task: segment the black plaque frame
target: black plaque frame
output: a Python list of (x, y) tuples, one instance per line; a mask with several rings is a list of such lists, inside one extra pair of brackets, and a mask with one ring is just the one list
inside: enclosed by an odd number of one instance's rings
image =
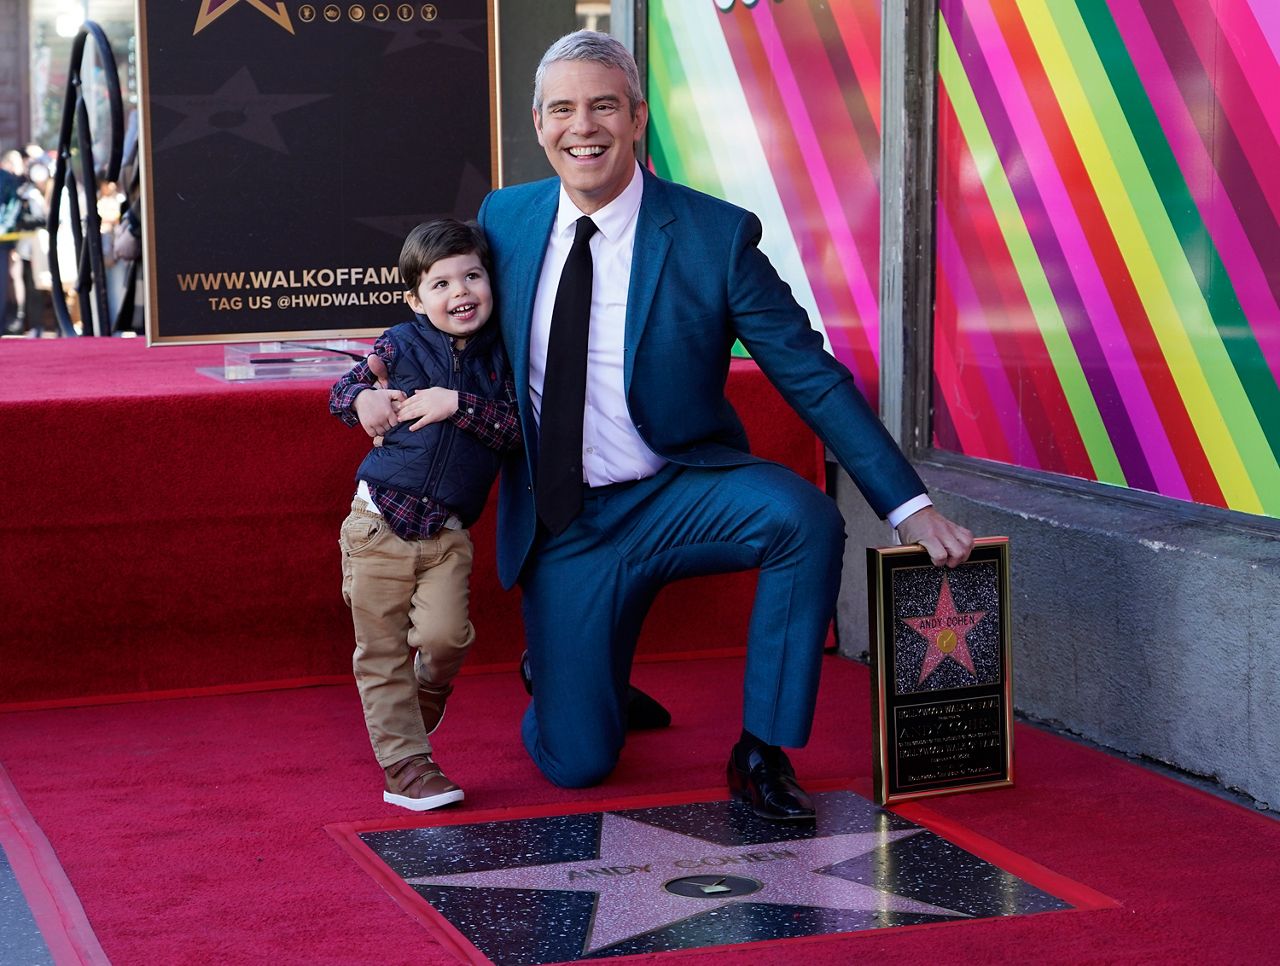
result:
[(366, 337), (408, 319), (396, 262), (406, 232), (419, 222), (446, 215), (472, 219), (487, 192), (500, 184), (497, 0), (463, 0), (450, 4), (368, 0), (340, 4), (306, 0), (136, 0), (138, 22), (142, 179), (148, 344), (212, 343)]
[[(881, 805), (952, 792), (1009, 786), (1014, 783), (1012, 662), (1008, 539), (1001, 536), (977, 539), (969, 560), (953, 571), (933, 566), (926, 551), (918, 545), (867, 549), (872, 697), (874, 799)], [(933, 640), (906, 622), (934, 619), (945, 607), (943, 592), (959, 614), (949, 623), (962, 625), (963, 634)], [(976, 660), (969, 646), (969, 635), (974, 635)]]

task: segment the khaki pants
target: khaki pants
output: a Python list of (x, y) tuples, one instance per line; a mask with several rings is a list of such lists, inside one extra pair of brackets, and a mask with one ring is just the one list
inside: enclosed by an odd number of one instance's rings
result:
[(409, 756), (431, 751), (417, 699), (418, 682), (414, 672), (414, 653), (420, 653), (423, 683), (442, 688), (454, 679), (475, 636), (468, 617), (469, 579), (474, 551), (467, 531), (443, 529), (428, 539), (406, 541), (396, 535), (382, 518), (357, 499), (341, 528), (343, 595), (352, 613), (356, 643), (353, 666), (374, 754), (383, 768)]

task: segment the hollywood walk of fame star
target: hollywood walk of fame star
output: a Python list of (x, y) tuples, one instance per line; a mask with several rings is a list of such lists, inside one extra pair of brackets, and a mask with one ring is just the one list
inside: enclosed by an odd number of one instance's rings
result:
[(986, 615), (987, 611), (957, 612), (952, 597), (948, 581), (944, 573), (937, 605), (933, 615), (900, 619), (928, 641), (928, 645), (922, 664), (918, 683), (923, 683), (939, 664), (948, 657), (958, 662), (972, 675), (976, 674), (967, 643), (967, 635)]
[[(886, 892), (824, 872), (831, 866), (924, 830), (918, 829), (849, 833), (759, 845), (725, 846), (606, 812), (602, 817), (598, 857), (585, 860), (405, 879), (410, 885), (596, 892), (596, 907), (583, 948), (583, 956), (736, 902), (779, 904), (838, 910), (903, 912), (966, 919), (968, 914)], [(732, 880), (753, 879), (761, 885), (753, 891), (728, 897), (714, 880), (700, 888), (687, 880), (704, 878), (708, 872)], [(675, 880), (682, 880), (684, 896), (664, 887)]]
[[(237, 4), (241, 0), (202, 0), (196, 23), (193, 32), (193, 36), (199, 33), (215, 20)], [(262, 0), (246, 0), (249, 4), (290, 33), (295, 33), (288, 12), (283, 3), (277, 2), (274, 9)]]
[(160, 151), (220, 133), (230, 134), (284, 154), (290, 153), (273, 120), (274, 116), (331, 96), (327, 94), (262, 94), (246, 66), (239, 70), (217, 90), (207, 95), (174, 95), (152, 96), (151, 101), (184, 114), (184, 118), (155, 148)]

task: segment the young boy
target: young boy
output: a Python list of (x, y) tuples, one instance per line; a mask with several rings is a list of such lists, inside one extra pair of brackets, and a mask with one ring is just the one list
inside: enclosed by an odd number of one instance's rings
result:
[(331, 390), (330, 411), (375, 437), (375, 445), (358, 469), (356, 497), (340, 532), (344, 597), (352, 612), (356, 641), (353, 665), (374, 753), (385, 774), (384, 800), (417, 812), (463, 800), (464, 793), (434, 764), (429, 736), (441, 723), (453, 681), (475, 636), (468, 614), (468, 584), (473, 550), (467, 529), (482, 512), (504, 452), (519, 441), (513, 382), (497, 328), (485, 327), (493, 308), (487, 244), (479, 227), (444, 218), (414, 228), (405, 240), (398, 265), (415, 319), (390, 328), (376, 342), (373, 354), (340, 379)]

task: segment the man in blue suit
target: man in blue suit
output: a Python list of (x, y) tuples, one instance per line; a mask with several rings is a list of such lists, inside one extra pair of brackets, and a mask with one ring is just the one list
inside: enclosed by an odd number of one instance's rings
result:
[[(636, 145), (648, 119), (635, 62), (624, 46), (606, 35), (581, 30), (551, 45), (536, 72), (533, 124), (557, 177), (489, 194), (478, 215), (493, 248), (499, 320), (515, 375), (526, 448), (505, 465), (500, 486), (498, 564), (503, 585), (522, 587), (532, 699), (523, 721), (523, 740), (536, 765), (558, 786), (579, 787), (598, 783), (614, 768), (624, 742), (630, 704), (647, 699), (628, 684), (640, 623), (661, 586), (694, 575), (759, 568), (744, 677), (744, 728), (727, 764), (730, 790), (767, 819), (808, 821), (815, 813), (781, 746), (802, 746), (810, 734), (824, 638), (837, 602), (844, 538), (843, 521), (832, 500), (786, 468), (750, 456), (743, 427), (724, 395), (732, 344), (739, 338), (785, 398), (825, 441), (874, 509), (896, 526), (904, 543), (922, 543), (936, 563), (954, 566), (968, 557), (973, 535), (935, 511), (918, 477), (760, 250), (761, 224), (751, 212), (655, 177), (636, 162)], [(579, 327), (583, 345), (567, 347)]]

